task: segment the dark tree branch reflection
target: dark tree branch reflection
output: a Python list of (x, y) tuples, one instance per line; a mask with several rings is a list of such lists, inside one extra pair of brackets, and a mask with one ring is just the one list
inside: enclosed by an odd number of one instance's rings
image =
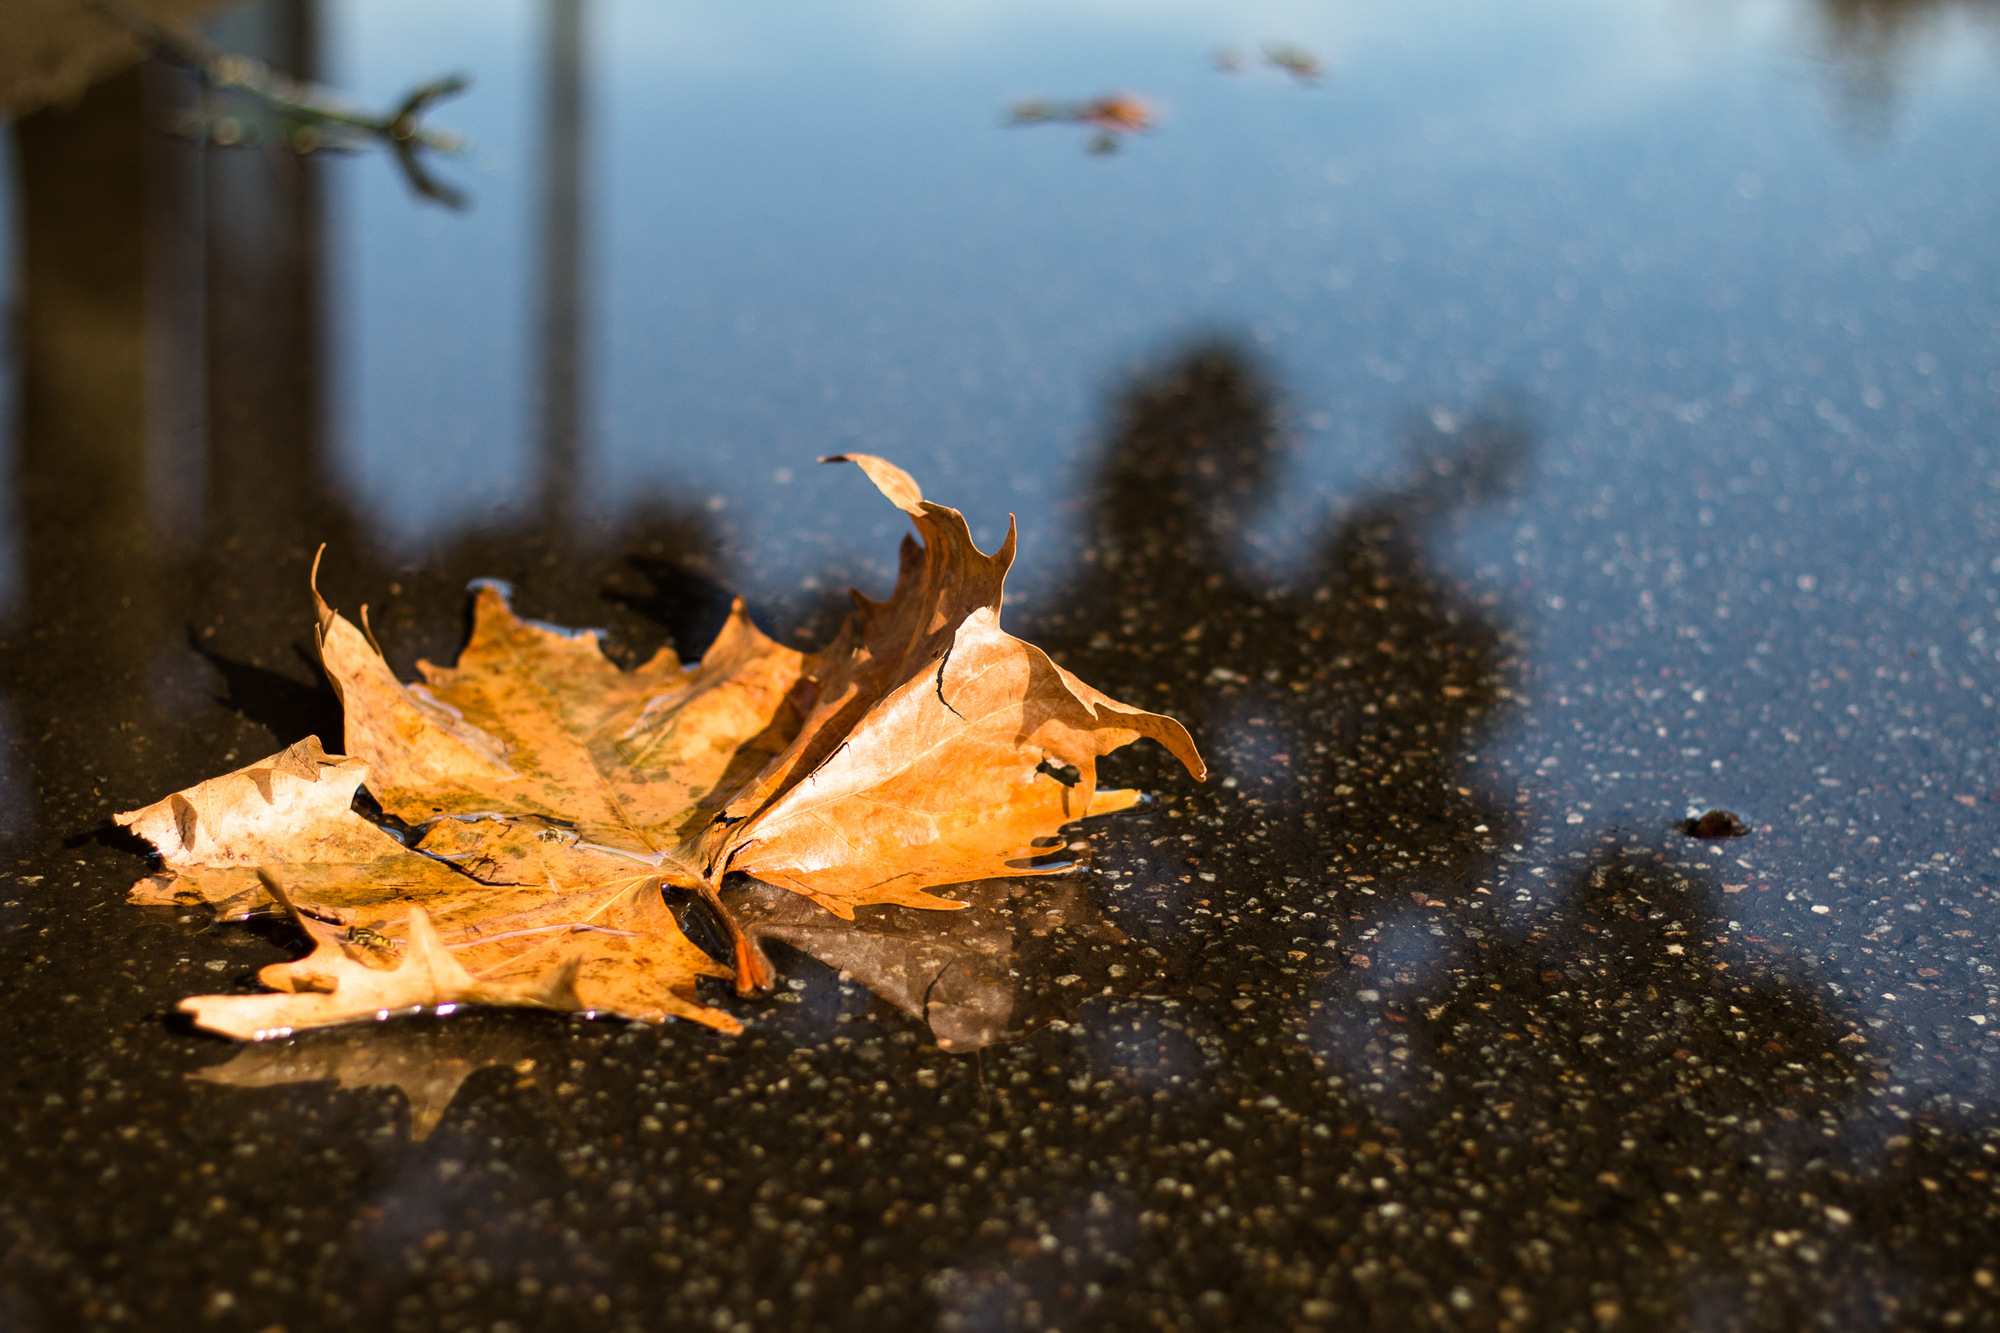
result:
[(1899, 98), (1899, 86), (1909, 78), (1912, 58), (1927, 40), (1933, 40), (1957, 18), (1971, 19), (1988, 28), (1988, 39), (2000, 38), (2000, 6), (1989, 0), (1817, 0), (1818, 15), (1841, 93), (1852, 111), (1872, 122), (1879, 122)]

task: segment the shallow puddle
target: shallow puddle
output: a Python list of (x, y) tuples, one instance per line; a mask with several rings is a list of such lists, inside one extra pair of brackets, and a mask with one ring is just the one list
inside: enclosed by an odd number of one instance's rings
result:
[[(1021, 10), (590, 5), (394, 7), (258, 4), (214, 24), (214, 41), (314, 75), (374, 107), (454, 69), (475, 83), (425, 120), (468, 135), (470, 155), (431, 166), (472, 203), (457, 213), (415, 196), (389, 159), (196, 144), (166, 132), (194, 105), (184, 76), (148, 66), (7, 124), (0, 401), (12, 431), (0, 571), (0, 976), (8, 996), (0, 1326), (476, 1328), (1741, 1328), (1979, 1326), (1996, 1308), (2000, 609), (1996, 179), (1966, 155), (1995, 120), (1994, 52), (1964, 6), (1753, 5), (1727, 23), (1671, 8)], [(828, 643), (855, 587), (883, 596), (904, 525), (855, 472), (812, 462), (849, 448), (892, 457), (995, 548), (1013, 516), (1023, 543), (1005, 623), (1105, 692), (1186, 721), (1212, 766), (1204, 786), (1146, 745), (1107, 760), (1104, 781), (1149, 791), (1147, 807), (1065, 830), (1066, 874), (961, 886), (964, 913), (866, 909), (851, 924), (753, 882), (728, 894), (782, 979), (763, 1001), (712, 991), (746, 1033), (461, 1009), (238, 1047), (194, 1032), (173, 1007), (299, 953), (284, 923), (125, 901), (147, 858), (108, 818), (343, 725), (312, 654), (311, 559), (336, 606), (360, 607), (401, 679), (464, 644), (469, 580), (505, 579), (523, 616), (601, 628), (619, 662), (704, 651), (740, 593), (760, 626), (793, 647)], [(1123, 91), (1148, 109), (1112, 128), (1080, 111)], [(1030, 98), (1083, 123), (1003, 125)]]

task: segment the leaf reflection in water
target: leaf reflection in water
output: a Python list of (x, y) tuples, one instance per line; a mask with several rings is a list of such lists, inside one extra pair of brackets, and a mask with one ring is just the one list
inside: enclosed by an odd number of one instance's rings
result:
[[(990, 880), (952, 888), (949, 894), (970, 904), (967, 910), (949, 913), (865, 906), (848, 922), (787, 891), (744, 878), (725, 887), (725, 898), (759, 948), (774, 941), (842, 971), (893, 1007), (927, 1023), (939, 1048), (959, 1054), (1026, 1037), (1057, 1020), (1075, 1018), (1084, 1001), (1103, 996), (1141, 997), (1176, 993), (1182, 988), (1163, 955), (1124, 936), (1099, 910), (1082, 875)], [(563, 1044), (568, 1022), (533, 1016), (466, 1013), (448, 1024), (393, 1021), (300, 1034), (287, 1040), (244, 1045), (227, 1061), (189, 1074), (192, 1080), (247, 1090), (329, 1082), (344, 1091), (395, 1086), (408, 1102), (410, 1139), (422, 1142), (437, 1128), (465, 1082), (484, 1068), (509, 1067), (526, 1085), (571, 1056)]]
[(1100, 913), (1080, 875), (1037, 879), (993, 880), (953, 887), (949, 894), (971, 905), (966, 911), (940, 914), (887, 906), (859, 909), (853, 922), (840, 919), (798, 896), (753, 880), (739, 880), (725, 896), (751, 938), (760, 945), (776, 941), (843, 972), (898, 1009), (927, 1023), (939, 1048), (960, 1054), (1023, 1037), (1060, 1019), (1073, 1018), (1083, 1001), (1106, 994), (1131, 997), (1167, 993), (1176, 987), (1164, 956), (1129, 939)]
[(390, 1021), (368, 1029), (342, 1029), (304, 1035), (286, 1041), (244, 1045), (226, 1062), (190, 1073), (191, 1080), (239, 1088), (265, 1088), (308, 1083), (333, 1083), (345, 1091), (392, 1085), (401, 1090), (410, 1107), (410, 1138), (422, 1142), (435, 1129), (466, 1080), (483, 1069), (506, 1065), (525, 1080), (549, 1060), (533, 1058), (529, 1052), (548, 1045), (546, 1029), (532, 1032), (526, 1024), (414, 1024)]

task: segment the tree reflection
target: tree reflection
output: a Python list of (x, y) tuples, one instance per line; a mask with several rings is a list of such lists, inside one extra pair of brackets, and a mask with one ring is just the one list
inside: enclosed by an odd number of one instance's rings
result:
[(159, 311), (150, 282), (151, 224), (184, 200), (152, 187), (151, 172), (161, 159), (145, 128), (152, 87), (136, 69), (99, 84), (70, 108), (37, 112), (15, 123), (21, 206), (20, 409), (13, 492), (21, 514), (24, 628), (0, 652), (25, 713), (64, 721), (24, 740), (42, 802), (67, 807), (131, 765), (135, 741), (118, 723), (148, 713), (153, 657), (185, 604), (177, 583), (157, 559), (160, 536), (151, 501), (149, 351), (165, 343), (154, 322)]
[(1915, 47), (1960, 15), (1992, 26), (2000, 10), (1991, 0), (1817, 0), (1826, 41), (1840, 75), (1842, 91), (1849, 104), (1865, 117), (1880, 118), (1893, 103)]
[[(1290, 449), (1270, 391), (1247, 358), (1225, 344), (1196, 347), (1127, 390), (1114, 416), (1118, 424), (1094, 488), (1095, 527), (1081, 581), (1033, 634), (1075, 671), (1130, 695), (1151, 687), (1163, 706), (1192, 722), (1223, 783), (1188, 801), (1189, 818), (1227, 831), (1223, 838), (1156, 821), (1151, 842), (1178, 872), (1154, 883), (1168, 917), (1203, 905), (1193, 887), (1215, 879), (1259, 880), (1274, 909), (1252, 929), (1321, 956), (1335, 926), (1322, 895), (1331, 875), (1357, 888), (1354, 904), (1389, 889), (1463, 896), (1507, 819), (1460, 776), (1462, 748), (1492, 720), (1505, 688), (1502, 631), (1482, 608), (1426, 568), (1421, 543), (1431, 527), (1503, 490), (1526, 462), (1526, 429), (1499, 410), (1446, 432), (1427, 422), (1410, 433), (1410, 480), (1372, 496), (1317, 541), (1308, 569), (1288, 586), (1257, 582), (1242, 570), (1232, 547), (1269, 498)], [(1187, 922), (1161, 919), (1160, 926), (1181, 933)], [(1165, 774), (1144, 774), (1161, 790)]]
[[(1590, 1304), (1563, 1276), (1556, 1246), (1588, 1229), (1601, 1252), (1671, 1253), (1704, 1278), (1695, 1304), (1728, 1322), (1754, 1303), (1739, 1280), (1743, 1249), (1758, 1234), (1804, 1235), (1782, 1190), (1760, 1214), (1742, 1209), (1750, 1182), (1797, 1178), (1838, 1210), (1866, 1189), (1835, 1155), (1859, 1079), (1862, 1044), (1784, 964), (1718, 945), (1720, 886), (1615, 832), (1539, 891), (1532, 920), (1518, 920), (1494, 893), (1523, 872), (1498, 856), (1515, 827), (1465, 763), (1511, 695), (1508, 632), (1492, 611), (1430, 567), (1424, 548), (1434, 530), (1511, 489), (1529, 462), (1533, 441), (1519, 414), (1497, 405), (1461, 423), (1438, 411), (1408, 429), (1404, 479), (1367, 496), (1321, 537), (1306, 573), (1287, 586), (1255, 581), (1233, 557), (1232, 542), (1280, 482), (1288, 449), (1273, 396), (1246, 356), (1213, 344), (1177, 357), (1124, 392), (1093, 496), (1097, 520), (1081, 585), (1047, 621), (1069, 665), (1116, 692), (1154, 683), (1236, 786), (1205, 790), (1100, 836), (1106, 868), (1136, 868), (1105, 900), (1113, 919), (1189, 965), (1195, 1008), (1165, 1025), (1128, 1005), (1091, 1028), (1091, 1074), (1129, 1112), (1212, 1126), (1268, 1089), (1280, 1097), (1262, 1170), (1314, 1193), (1312, 1226), (1271, 1224), (1268, 1242), (1300, 1256), (1289, 1282), (1312, 1294), (1315, 1323), (1376, 1323), (1421, 1309), (1398, 1274), (1453, 1275), (1516, 1328)], [(1058, 1269), (969, 1255), (949, 1308), (975, 1325), (1033, 1306), (1062, 1324), (1086, 1318)], [(1680, 1318), (1691, 1296), (1669, 1276), (1651, 1288), (1635, 1280), (1621, 1317)], [(1200, 1174), (1174, 1198), (1142, 1200), (1168, 1236), (1203, 1225)], [(1187, 1254), (1187, 1282), (1228, 1291), (1230, 1265)], [(1857, 1292), (1874, 1282), (1856, 1247), (1818, 1237), (1857, 1264)], [(1230, 1155), (1211, 1154), (1205, 1170), (1226, 1179)], [(997, 1093), (1001, 1123), (1022, 1110)]]

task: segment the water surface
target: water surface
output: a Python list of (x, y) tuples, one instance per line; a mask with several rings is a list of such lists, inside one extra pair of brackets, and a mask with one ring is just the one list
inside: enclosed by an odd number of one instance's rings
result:
[[(434, 117), (470, 136), (464, 213), (416, 200), (386, 160), (199, 149), (160, 133), (189, 89), (154, 69), (12, 123), (5, 153), (6, 621), (0, 633), (0, 927), (11, 1022), (0, 1321), (26, 1328), (154, 1326), (725, 1327), (1953, 1327), (1992, 1319), (2000, 843), (1993, 715), (2000, 634), (2000, 255), (1995, 255), (1995, 38), (1981, 8), (1948, 4), (1517, 6), (675, 6), (552, 3), (270, 6), (223, 20), (214, 35), (380, 103), (449, 68), (476, 84)], [(397, 669), (457, 652), (468, 578), (508, 578), (525, 614), (606, 629), (620, 652), (701, 651), (735, 591), (780, 638), (823, 643), (852, 584), (883, 593), (902, 524), (856, 473), (811, 461), (850, 448), (892, 456), (994, 546), (1012, 513), (1023, 534), (1008, 621), (1095, 685), (1185, 719), (1214, 769), (1196, 788), (1155, 751), (1117, 761), (1158, 803), (1088, 831), (1088, 868), (1057, 882), (988, 886), (965, 934), (886, 914), (849, 936), (778, 902), (766, 925), (787, 984), (738, 1038), (516, 1014), (456, 1014), (240, 1051), (188, 1031), (170, 1009), (289, 954), (285, 937), (124, 905), (144, 857), (106, 818), (341, 722), (311, 660), (305, 568), (323, 540), (330, 599), (366, 603)], [(1160, 126), (1100, 156), (1072, 126), (1002, 127), (1011, 100), (1122, 90), (1153, 100)], [(1326, 60), (1312, 87), (1256, 59), (1280, 39)], [(1706, 842), (1678, 825), (1713, 806), (1740, 814), (1748, 836)]]

